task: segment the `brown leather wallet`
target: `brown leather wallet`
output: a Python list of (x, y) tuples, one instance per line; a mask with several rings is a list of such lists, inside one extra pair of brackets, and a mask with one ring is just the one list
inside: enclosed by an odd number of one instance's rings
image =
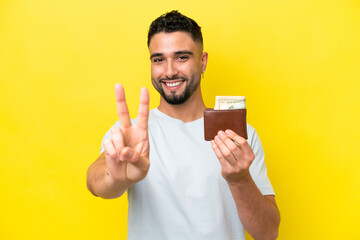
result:
[(206, 141), (210, 141), (214, 139), (214, 138), (220, 130), (226, 131), (225, 130), (229, 129), (233, 131), (240, 136), (247, 139), (246, 111), (246, 109), (242, 109), (220, 110), (215, 110), (211, 108), (206, 108), (204, 112), (204, 137)]

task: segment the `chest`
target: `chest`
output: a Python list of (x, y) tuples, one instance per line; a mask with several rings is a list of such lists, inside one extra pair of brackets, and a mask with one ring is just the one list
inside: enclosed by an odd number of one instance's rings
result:
[(221, 175), (221, 166), (216, 156), (211, 147), (210, 142), (204, 140), (203, 130), (203, 126), (200, 124), (193, 126), (153, 126), (149, 128), (150, 152), (150, 167), (147, 180), (159, 185), (171, 185), (167, 187), (174, 187), (183, 192), (194, 193), (198, 193), (211, 191), (215, 185), (224, 184), (224, 181)]

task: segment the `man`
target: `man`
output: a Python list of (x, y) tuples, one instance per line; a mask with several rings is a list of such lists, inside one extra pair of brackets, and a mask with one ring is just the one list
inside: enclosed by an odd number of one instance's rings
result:
[(200, 86), (201, 76), (206, 69), (208, 54), (203, 51), (203, 41), (200, 28), (196, 22), (176, 11), (172, 11), (158, 18), (151, 24), (148, 35), (148, 42), (151, 64), (151, 76), (153, 85), (161, 95), (159, 107), (149, 112), (149, 93), (144, 87), (141, 91), (138, 118), (134, 121), (130, 120), (123, 87), (119, 84), (115, 85), (116, 100), (119, 120), (104, 137), (100, 157), (89, 167), (87, 179), (89, 190), (96, 196), (104, 198), (117, 198), (127, 191), (129, 200), (128, 239), (182, 239), (244, 239), (244, 228), (256, 239), (276, 239), (280, 218), (271, 184), (267, 176), (263, 150), (259, 137), (253, 128), (248, 125), (249, 140), (246, 140), (230, 130), (220, 131), (213, 141), (209, 142), (204, 141), (203, 113), (205, 109)]

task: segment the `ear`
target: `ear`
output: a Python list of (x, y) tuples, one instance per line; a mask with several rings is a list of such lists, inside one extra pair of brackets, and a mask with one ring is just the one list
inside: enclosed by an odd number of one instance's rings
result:
[(201, 73), (204, 73), (206, 69), (207, 65), (208, 58), (208, 54), (207, 52), (203, 52), (201, 56)]

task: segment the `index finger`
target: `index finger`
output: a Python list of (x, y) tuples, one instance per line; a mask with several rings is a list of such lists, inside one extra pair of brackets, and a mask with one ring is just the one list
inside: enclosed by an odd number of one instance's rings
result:
[(131, 123), (128, 108), (126, 102), (124, 89), (122, 85), (120, 84), (115, 84), (115, 92), (117, 108), (117, 112), (121, 125), (122, 128), (127, 128), (131, 126)]
[(141, 89), (140, 96), (140, 102), (139, 106), (137, 122), (137, 126), (141, 128), (147, 129), (148, 125), (149, 109), (149, 94), (147, 88), (146, 89), (145, 87)]

